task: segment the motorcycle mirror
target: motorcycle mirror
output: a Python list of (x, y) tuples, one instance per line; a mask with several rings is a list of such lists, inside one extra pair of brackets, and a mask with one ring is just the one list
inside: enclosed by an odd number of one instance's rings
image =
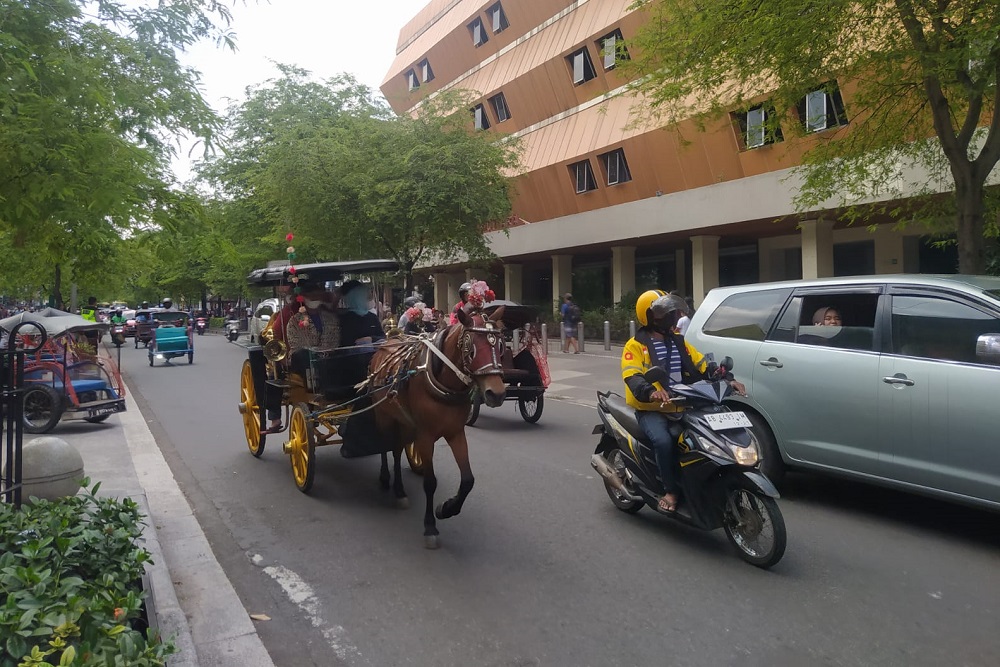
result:
[(644, 373), (643, 377), (645, 378), (647, 382), (654, 383), (663, 383), (669, 381), (669, 376), (663, 368), (658, 366), (654, 366)]
[(264, 314), (263, 314), (259, 316), (259, 317), (262, 322), (266, 322), (270, 320), (270, 315)]
[(730, 356), (726, 356), (719, 365), (725, 368), (727, 372), (731, 372), (734, 367), (734, 360)]
[(716, 362), (712, 361), (707, 363), (706, 368), (706, 375), (713, 377), (717, 374), (719, 370), (719, 366)]

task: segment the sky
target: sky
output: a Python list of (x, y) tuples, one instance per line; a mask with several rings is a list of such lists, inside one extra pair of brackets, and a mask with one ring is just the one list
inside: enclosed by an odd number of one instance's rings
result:
[[(182, 63), (201, 71), (203, 95), (220, 112), (224, 111), (229, 100), (243, 100), (245, 88), (278, 75), (271, 61), (300, 66), (321, 79), (343, 72), (351, 73), (361, 82), (377, 90), (392, 63), (400, 29), (427, 4), (428, 0), (246, 0), (234, 2), (232, 29), (236, 34), (238, 49), (237, 53), (208, 43), (197, 45), (181, 56)], [(174, 170), (182, 180), (189, 176), (189, 166), (185, 157), (174, 162)]]

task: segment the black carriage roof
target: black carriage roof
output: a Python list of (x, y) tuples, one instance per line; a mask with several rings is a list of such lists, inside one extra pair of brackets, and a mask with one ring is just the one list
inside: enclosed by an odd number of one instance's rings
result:
[(497, 300), (483, 304), (483, 309), (487, 314), (491, 314), (498, 308), (504, 306), (504, 312), (503, 321), (506, 326), (512, 328), (521, 328), (537, 319), (540, 313), (539, 309), (533, 306), (523, 305), (512, 301), (504, 300)]
[[(319, 263), (295, 265), (296, 275), (305, 280), (316, 282), (322, 282), (339, 280), (346, 275), (377, 272), (393, 272), (399, 270), (399, 264), (396, 260), (382, 259)], [(257, 269), (251, 272), (247, 277), (248, 284), (255, 286), (275, 286), (288, 283), (291, 277), (290, 266), (284, 265)]]

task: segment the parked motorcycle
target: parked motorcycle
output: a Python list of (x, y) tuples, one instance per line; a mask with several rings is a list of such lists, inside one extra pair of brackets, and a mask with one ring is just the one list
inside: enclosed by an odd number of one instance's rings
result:
[[(654, 452), (637, 420), (635, 410), (620, 396), (611, 392), (598, 392), (598, 412), (602, 422), (592, 431), (602, 437), (590, 462), (604, 480), (607, 493), (617, 508), (632, 515), (647, 506), (680, 522), (705, 530), (723, 528), (729, 540), (745, 561), (762, 568), (770, 568), (782, 558), (786, 545), (786, 528), (776, 501), (780, 494), (759, 468), (761, 447), (746, 414), (732, 410), (722, 402), (733, 392), (726, 378), (734, 365), (728, 356), (719, 365), (711, 364), (709, 370), (712, 381), (699, 381), (689, 385), (671, 385), (672, 402), (687, 408), (676, 416), (684, 430), (678, 441), (680, 501), (675, 512), (661, 512), (657, 506), (663, 491)], [(644, 375), (647, 381), (666, 385), (667, 372), (655, 366)]]
[(208, 319), (204, 317), (198, 317), (195, 321), (195, 329), (198, 335), (203, 335), (208, 327)]
[(239, 327), (239, 320), (234, 319), (226, 320), (225, 327), (226, 337), (230, 342), (234, 342), (238, 339), (240, 334)]

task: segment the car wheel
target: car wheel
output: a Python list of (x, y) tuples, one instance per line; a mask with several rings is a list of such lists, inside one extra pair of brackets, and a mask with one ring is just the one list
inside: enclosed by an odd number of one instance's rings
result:
[(753, 431), (757, 437), (761, 450), (762, 461), (760, 469), (775, 485), (779, 485), (783, 480), (787, 468), (781, 456), (774, 434), (764, 418), (756, 413), (749, 410), (745, 411), (753, 425)]

